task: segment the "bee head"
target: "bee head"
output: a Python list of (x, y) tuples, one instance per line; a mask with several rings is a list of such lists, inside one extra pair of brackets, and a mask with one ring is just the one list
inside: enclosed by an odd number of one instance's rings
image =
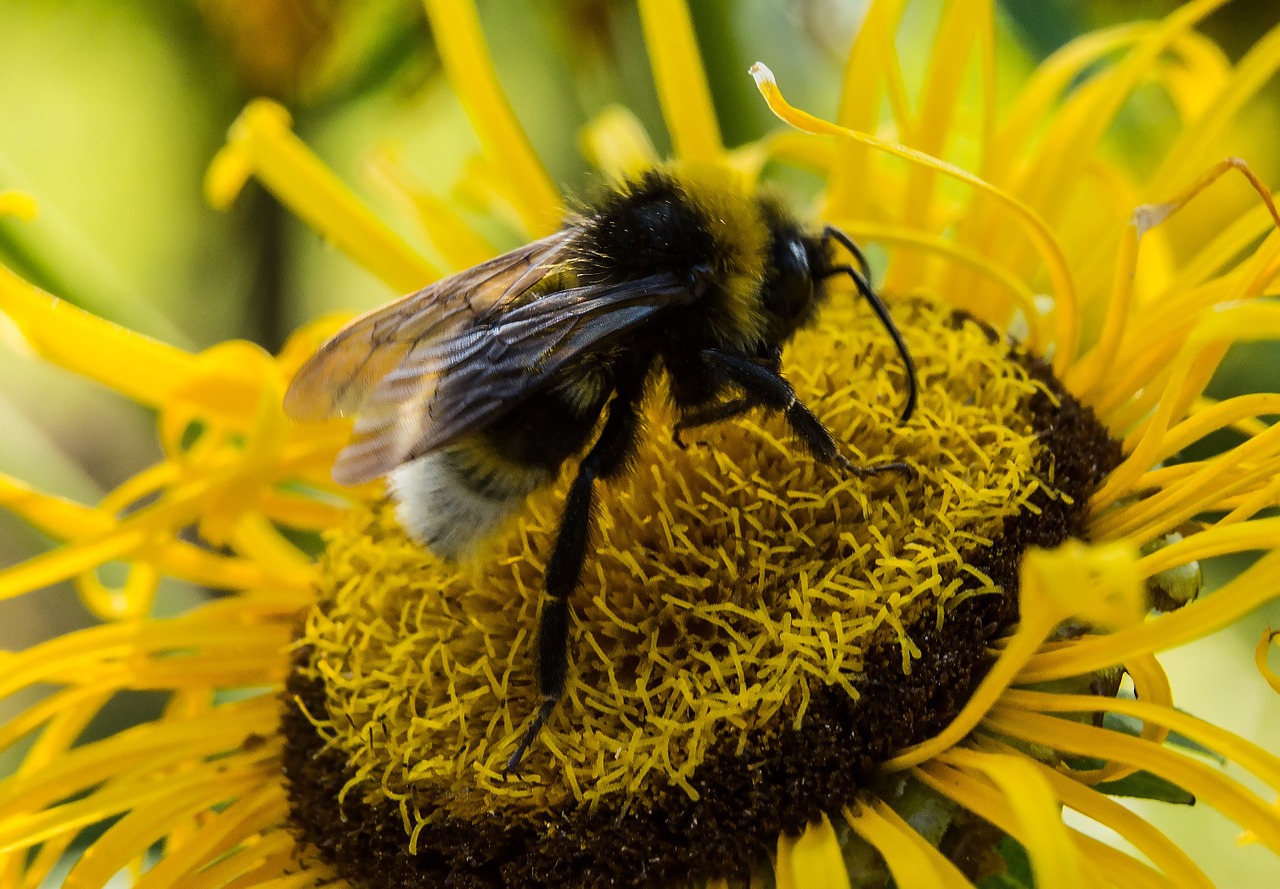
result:
[(771, 224), (770, 260), (762, 288), (763, 306), (769, 318), (769, 338), (774, 345), (785, 343), (798, 330), (810, 322), (816, 314), (825, 290), (814, 283), (825, 277), (830, 263), (826, 249), (820, 239), (807, 235), (793, 224)]

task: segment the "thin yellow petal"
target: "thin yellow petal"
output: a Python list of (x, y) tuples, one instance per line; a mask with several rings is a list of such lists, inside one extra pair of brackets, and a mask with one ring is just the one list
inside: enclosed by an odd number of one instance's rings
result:
[(1086, 885), (1079, 858), (1062, 822), (1057, 798), (1030, 760), (1022, 756), (979, 753), (955, 747), (944, 755), (944, 760), (960, 768), (981, 772), (997, 787), (1009, 802), (1011, 810), (1022, 826), (1022, 836), (1039, 889), (1068, 889)]
[(1275, 639), (1280, 636), (1280, 631), (1274, 631), (1269, 628), (1263, 631), (1262, 638), (1255, 650), (1255, 663), (1260, 673), (1274, 691), (1280, 694), (1280, 675), (1268, 666), (1268, 654), (1271, 646)]
[(1011, 737), (1039, 744), (1049, 743), (1056, 749), (1072, 755), (1103, 756), (1141, 767), (1185, 789), (1206, 805), (1220, 812), (1258, 835), (1259, 840), (1275, 851), (1280, 851), (1280, 818), (1277, 812), (1242, 786), (1223, 775), (1217, 769), (1189, 757), (1122, 733), (1088, 726), (1073, 721), (1000, 706), (992, 710), (986, 721), (989, 730)]
[[(853, 43), (843, 73), (841, 98), (836, 120), (839, 124), (852, 130), (868, 132), (877, 130), (883, 86), (893, 84), (897, 79), (889, 72), (896, 72), (897, 61), (894, 49), (896, 35), (905, 7), (905, 0), (883, 0), (870, 5)], [(864, 186), (869, 152), (866, 146), (844, 140), (836, 148), (837, 162), (832, 165), (828, 186), (828, 208), (832, 214), (854, 218), (866, 218), (870, 204), (868, 191)], [(908, 127), (906, 103), (899, 93), (891, 105), (900, 130)]]
[(1003, 124), (992, 144), (985, 172), (995, 181), (1011, 175), (1017, 166), (1014, 160), (1025, 154), (1027, 144), (1037, 132), (1040, 122), (1056, 104), (1064, 93), (1087, 71), (1118, 50), (1139, 40), (1154, 27), (1146, 22), (1124, 24), (1081, 35), (1057, 50), (1039, 65), (1019, 92), (1012, 108), (1005, 114)]
[(1195, 121), (1201, 118), (1210, 105), (1218, 101), (1233, 74), (1232, 61), (1215, 41), (1193, 32), (1185, 35), (1174, 49), (1177, 57), (1161, 61), (1154, 79), (1164, 88), (1182, 120), (1192, 122), (1191, 128), (1195, 128)]
[(170, 889), (189, 885), (186, 881), (208, 862), (219, 858), (249, 837), (285, 822), (288, 816), (288, 803), (283, 788), (277, 784), (273, 784), (240, 798), (230, 806), (205, 822), (182, 843), (166, 843), (164, 856), (136, 882), (134, 889)]
[[(918, 248), (948, 261), (952, 268), (958, 267), (974, 271), (994, 282), (1006, 291), (1012, 302), (1020, 309), (1027, 324), (1027, 335), (1022, 339), (1033, 352), (1042, 350), (1045, 340), (1042, 323), (1043, 319), (1036, 304), (1035, 295), (1027, 284), (988, 257), (945, 238), (914, 228), (886, 225), (828, 216), (831, 222), (858, 241), (879, 243), (900, 248)], [(895, 251), (910, 255), (914, 250), (901, 250)]]
[(579, 136), (580, 145), (589, 162), (610, 177), (621, 180), (636, 176), (659, 163), (658, 155), (643, 125), (631, 110), (622, 105), (610, 105), (601, 111), (584, 127)]
[(721, 161), (724, 153), (716, 115), (686, 0), (640, 0), (639, 9), (658, 96), (677, 157), (683, 160), (707, 163)]
[[(1006, 796), (986, 778), (950, 764), (946, 759), (949, 752), (945, 756), (915, 767), (911, 773), (927, 786), (991, 823), (1026, 846), (1034, 842)], [(1137, 861), (1120, 854), (1108, 869), (1109, 882), (1103, 879), (1100, 866), (1094, 863), (1086, 853), (1087, 838), (1074, 831), (1068, 831), (1069, 840), (1075, 848), (1075, 856), (1086, 873), (1086, 881), (1078, 885), (1099, 886), (1111, 884), (1138, 887), (1151, 885), (1144, 875), (1154, 873)]]
[(1166, 570), (1195, 561), (1229, 553), (1265, 550), (1280, 548), (1280, 518), (1269, 517), (1223, 527), (1217, 524), (1205, 530), (1142, 557), (1137, 567), (1144, 576), (1152, 576)]
[[(1163, 461), (1210, 434), (1224, 428), (1236, 428), (1244, 420), (1254, 420), (1263, 416), (1280, 414), (1280, 393), (1249, 393), (1218, 402), (1198, 401), (1190, 417), (1169, 429), (1162, 438), (1159, 449), (1155, 452), (1157, 461)], [(1270, 427), (1260, 423), (1253, 423), (1249, 435), (1256, 435)]]
[(62, 889), (99, 889), (107, 884), (116, 873), (128, 866), (131, 860), (146, 853), (153, 844), (167, 838), (176, 822), (211, 812), (214, 807), (232, 798), (220, 782), (214, 781), (209, 786), (193, 788), (188, 793), (158, 800), (146, 807), (133, 809), (113, 824), (85, 850), (62, 883)]
[[(1213, 889), (1213, 884), (1188, 855), (1175, 843), (1149, 822), (1104, 794), (1082, 785), (1076, 780), (1032, 759), (1027, 759), (1064, 805), (1115, 831), (1145, 855), (1173, 881), (1175, 886), (1193, 889)], [(982, 743), (982, 747), (1017, 755), (1011, 747), (986, 738)]]
[(1092, 391), (1109, 372), (1118, 358), (1121, 341), (1129, 322), (1138, 252), (1139, 241), (1142, 233), (1136, 220), (1125, 227), (1122, 237), (1105, 318), (1096, 344), (1068, 370), (1064, 383), (1077, 397), (1087, 402)]
[(1134, 656), (1172, 648), (1205, 636), (1234, 622), (1249, 612), (1274, 598), (1274, 579), (1280, 569), (1280, 552), (1270, 552), (1209, 597), (1200, 599), (1176, 611), (1105, 636), (1090, 637), (1067, 644), (1049, 648), (1029, 660), (1018, 677), (1019, 684), (1033, 684), (1084, 674), (1112, 666)]
[(83, 829), (135, 808), (150, 806), (176, 795), (193, 792), (210, 785), (219, 787), (224, 799), (232, 798), (251, 789), (267, 777), (262, 765), (249, 765), (232, 770), (229, 766), (215, 773), (207, 766), (171, 777), (165, 782), (151, 781), (142, 786), (131, 784), (119, 788), (110, 784), (84, 798), (41, 811), (7, 817), (0, 827), (0, 851), (5, 852), (28, 848), (47, 839)]
[(472, 0), (424, 0), (439, 54), (451, 86), (465, 109), (486, 155), (501, 172), (506, 193), (516, 208), (530, 238), (545, 236), (558, 226), (563, 211), (561, 196), (528, 140), (499, 84), (491, 57), (485, 42), (476, 8)]
[(1035, 162), (1021, 165), (1032, 173), (1018, 188), (1018, 195), (1051, 218), (1066, 210), (1063, 189), (1080, 180), (1083, 163), (1095, 155), (1098, 144), (1129, 97), (1150, 74), (1155, 63), (1181, 35), (1227, 0), (1192, 0), (1159, 22), (1121, 59), (1068, 97), (1064, 107), (1054, 117), (1036, 152)]
[(1127, 715), (1177, 732), (1203, 746), (1216, 752), (1249, 771), (1274, 789), (1280, 790), (1280, 758), (1230, 731), (1168, 706), (1123, 698), (1100, 698), (1092, 695), (1057, 694), (1026, 689), (1011, 689), (1000, 706), (1015, 707), (1042, 713), (1086, 713), (1104, 711)]
[(896, 884), (901, 887), (912, 887), (916, 889), (971, 889), (972, 885), (949, 860), (945, 858), (882, 800), (872, 799), (862, 804), (856, 812), (846, 809), (844, 815), (852, 830), (872, 846), (884, 859)]
[(261, 99), (250, 102), (230, 128), (227, 143), (215, 156), (206, 174), (205, 189), (208, 201), (217, 209), (227, 209), (251, 175), (261, 181), (281, 202), (325, 239), (399, 293), (413, 291), (438, 278), (440, 273), (390, 229), (325, 166), (291, 130), (288, 112), (276, 103)]
[(1205, 105), (1206, 112), (1183, 128), (1158, 171), (1153, 175), (1149, 184), (1153, 194), (1168, 193), (1192, 177), (1203, 167), (1224, 133), (1256, 94), (1269, 83), (1280, 65), (1280, 25), (1270, 29), (1246, 54), (1237, 64), (1227, 85)]
[[(324, 880), (324, 872), (318, 875), (309, 871), (283, 878), (278, 875), (288, 873), (297, 866), (298, 854), (293, 838), (286, 829), (278, 829), (262, 837), (255, 837), (213, 864), (184, 880), (181, 889), (299, 889), (315, 885), (323, 881), (325, 886), (343, 889), (348, 884)], [(269, 884), (279, 879), (287, 880), (285, 886)]]
[(1074, 355), (1078, 335), (1077, 316), (1077, 295), (1065, 257), (1053, 235), (1036, 213), (1013, 196), (958, 167), (900, 144), (834, 125), (790, 106), (781, 95), (772, 73), (766, 66), (757, 62), (750, 70), (770, 109), (783, 121), (805, 132), (833, 136), (868, 146), (951, 177), (993, 197), (1016, 214), (1025, 224), (1025, 232), (1041, 255), (1053, 285), (1056, 302), (1054, 313), (1055, 368), (1061, 373)]
[(45, 360), (101, 384), (142, 405), (157, 407), (164, 403), (173, 387), (187, 378), (193, 368), (193, 355), (87, 313), (39, 289), (0, 265), (0, 311), (14, 323), (34, 352)]
[(38, 205), (35, 199), (25, 192), (17, 190), (0, 191), (0, 216), (13, 216), (25, 221), (32, 221), (38, 216)]
[(0, 507), (15, 515), (42, 532), (57, 539), (61, 539), (103, 532), (111, 526), (111, 518), (100, 511), (58, 496), (44, 493), (31, 488), (21, 481), (6, 474), (0, 473)]
[(850, 889), (849, 877), (834, 830), (825, 813), (819, 822), (809, 825), (799, 839), (783, 834), (779, 836), (777, 849), (776, 880), (777, 889)]
[(1136, 570), (1136, 552), (1128, 545), (1089, 546), (1072, 541), (1054, 551), (1030, 550), (1024, 557), (1021, 569), (1020, 622), (989, 671), (955, 719), (935, 737), (906, 749), (883, 764), (885, 771), (899, 771), (923, 762), (960, 742), (981, 720), (985, 712), (998, 701), (1015, 678), (1020, 677), (1054, 627), (1071, 615), (1101, 626), (1128, 626), (1141, 618), (1145, 611), (1143, 586)]
[(1204, 376), (1198, 362), (1207, 357), (1214, 366), (1225, 351), (1224, 343), (1250, 342), (1280, 338), (1280, 308), (1273, 304), (1245, 302), (1228, 306), (1207, 317), (1193, 330), (1169, 370), (1169, 377), (1152, 417), (1142, 427), (1140, 438), (1132, 434), (1126, 444), (1130, 455), (1112, 473), (1091, 500), (1091, 509), (1096, 512), (1115, 502), (1126, 494), (1139, 476), (1156, 462), (1154, 456), (1160, 452), (1161, 443), (1174, 418), (1183, 414), (1203, 388), (1197, 382)]
[[(1164, 484), (1163, 489), (1142, 501), (1118, 507), (1091, 521), (1089, 525), (1090, 534), (1099, 539), (1127, 538), (1143, 543), (1177, 527), (1182, 523), (1205, 511), (1221, 509), (1224, 501), (1270, 484), (1280, 470), (1280, 458), (1277, 454), (1280, 438), (1280, 434), (1256, 437), (1226, 454), (1189, 468), (1184, 479)], [(1144, 482), (1159, 475), (1162, 469), (1143, 475)]]
[[(937, 157), (945, 153), (959, 106), (959, 93), (965, 83), (964, 73), (974, 45), (991, 46), (990, 32), (994, 29), (991, 0), (958, 0), (943, 6), (923, 88), (918, 122), (904, 138), (915, 150)], [(902, 225), (932, 231), (941, 227), (933, 215), (937, 176), (933, 169), (913, 165), (909, 170), (900, 216)], [(882, 286), (893, 292), (909, 292), (922, 282), (927, 264), (893, 262)], [(982, 109), (984, 123), (992, 119), (993, 107), (985, 104)], [(989, 65), (983, 65), (984, 75), (990, 75)], [(995, 97), (984, 95), (989, 101)]]
[(416, 216), (430, 244), (443, 259), (448, 269), (455, 271), (470, 268), (496, 255), (498, 251), (492, 243), (472, 229), (457, 211), (454, 204), (428, 192), (402, 164), (397, 153), (385, 148), (375, 157), (370, 170), (378, 181), (386, 185), (388, 191), (409, 206)]

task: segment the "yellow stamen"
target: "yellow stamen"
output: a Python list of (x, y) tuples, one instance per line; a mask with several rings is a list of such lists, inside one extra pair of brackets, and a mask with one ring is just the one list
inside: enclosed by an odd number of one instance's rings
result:
[(562, 212), (561, 196), (542, 163), (537, 157), (498, 82), (492, 59), (485, 43), (477, 11), (472, 0), (425, 0), (425, 6), (435, 39), (435, 44), (451, 86), (465, 109), (486, 155), (504, 183), (504, 192), (518, 213), (531, 240), (548, 234), (559, 225)]
[(277, 198), (325, 239), (399, 293), (413, 291), (440, 276), (438, 271), (385, 225), (291, 132), (288, 112), (278, 104), (262, 99), (251, 102), (229, 129), (227, 144), (216, 154), (206, 174), (205, 191), (211, 206), (226, 210), (251, 176), (258, 178)]

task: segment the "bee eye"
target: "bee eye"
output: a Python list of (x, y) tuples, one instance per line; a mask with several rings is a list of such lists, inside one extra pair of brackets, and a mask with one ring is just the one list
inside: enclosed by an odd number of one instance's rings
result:
[(783, 237), (775, 240), (772, 250), (773, 269), (765, 293), (766, 306), (772, 314), (783, 321), (794, 322), (804, 317), (811, 308), (813, 293), (813, 278), (806, 249), (799, 237)]

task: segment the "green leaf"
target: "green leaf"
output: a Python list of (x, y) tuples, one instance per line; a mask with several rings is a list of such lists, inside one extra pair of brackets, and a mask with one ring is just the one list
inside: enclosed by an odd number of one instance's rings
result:
[(1183, 805), (1192, 805), (1196, 802), (1194, 795), (1177, 785), (1161, 777), (1145, 771), (1140, 771), (1117, 781), (1105, 782), (1095, 785), (1094, 790), (1113, 796), (1153, 800)]

